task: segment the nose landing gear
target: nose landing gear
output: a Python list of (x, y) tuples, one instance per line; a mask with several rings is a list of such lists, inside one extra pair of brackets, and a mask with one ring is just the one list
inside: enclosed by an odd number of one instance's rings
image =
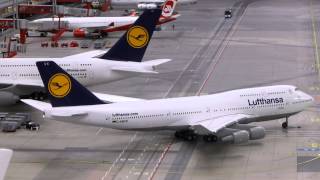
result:
[(288, 117), (286, 117), (286, 121), (282, 123), (282, 127), (283, 129), (287, 129), (288, 127)]

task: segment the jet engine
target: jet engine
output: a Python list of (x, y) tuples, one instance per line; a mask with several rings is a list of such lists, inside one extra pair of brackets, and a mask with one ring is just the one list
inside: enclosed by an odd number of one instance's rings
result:
[(231, 128), (241, 130), (243, 130), (248, 131), (250, 139), (250, 140), (254, 140), (261, 139), (265, 137), (265, 128), (260, 126), (255, 126), (244, 124), (235, 124), (230, 127)]
[(224, 129), (218, 132), (217, 135), (217, 136), (221, 138), (219, 139), (223, 142), (230, 142), (234, 144), (239, 144), (248, 142), (249, 138), (249, 134), (248, 131), (244, 130), (239, 130), (227, 128), (224, 128)]
[(0, 106), (4, 106), (13, 105), (17, 103), (20, 99), (17, 95), (14, 94), (9, 92), (3, 92), (5, 91), (1, 92), (0, 93)]
[(75, 29), (73, 32), (73, 35), (74, 37), (83, 38), (88, 36), (89, 34), (89, 32), (88, 31), (84, 29), (78, 28), (79, 29)]
[(141, 3), (139, 4), (138, 5), (138, 9), (156, 9), (157, 7), (157, 5), (152, 3)]

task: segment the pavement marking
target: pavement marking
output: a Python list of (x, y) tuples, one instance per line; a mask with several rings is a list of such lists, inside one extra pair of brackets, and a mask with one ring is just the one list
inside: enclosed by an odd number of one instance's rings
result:
[(128, 143), (124, 148), (117, 158), (112, 164), (110, 168), (105, 172), (104, 176), (101, 177), (101, 180), (103, 180), (109, 175), (111, 171), (114, 167), (121, 157), (126, 151), (131, 143), (135, 140), (136, 137), (138, 132), (135, 132), (134, 136), (132, 137)]
[(315, 51), (315, 56), (316, 62), (315, 62), (317, 73), (318, 71), (318, 76), (320, 76), (320, 66), (319, 53), (318, 49), (317, 34), (316, 22), (313, 10), (313, 2), (314, 1), (310, 0), (310, 12), (312, 21), (313, 37), (313, 44)]
[(154, 177), (157, 171), (166, 155), (170, 149), (171, 145), (172, 146), (174, 139), (172, 139), (172, 140), (166, 147), (162, 153), (157, 163), (151, 173), (148, 179), (148, 180), (152, 180)]
[[(207, 75), (207, 76), (204, 82), (201, 86), (199, 90), (196, 94), (198, 96), (199, 96), (207, 83), (209, 79), (212, 75), (225, 49), (229, 44), (231, 39), (233, 36), (236, 30), (243, 18), (247, 11), (247, 9), (246, 7), (243, 13), (240, 17), (238, 21), (236, 23), (232, 28), (232, 30), (229, 36), (227, 36), (223, 43), (225, 43), (225, 46), (218, 50), (217, 59), (214, 63), (211, 70), (210, 71)], [(228, 38), (229, 37), (231, 38)]]
[(103, 129), (104, 128), (99, 128), (99, 129), (96, 133), (97, 136)]
[(302, 162), (296, 164), (299, 165), (304, 165), (311, 162), (316, 160), (319, 159), (320, 159), (320, 154), (318, 154), (315, 158)]

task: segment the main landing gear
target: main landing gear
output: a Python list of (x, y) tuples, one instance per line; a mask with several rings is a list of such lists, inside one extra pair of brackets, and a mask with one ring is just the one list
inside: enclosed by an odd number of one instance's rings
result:
[(204, 141), (207, 142), (217, 142), (218, 141), (218, 137), (215, 135), (204, 135), (203, 138)]
[[(184, 130), (180, 131), (176, 131), (175, 133), (175, 137), (179, 139), (182, 139), (188, 141), (193, 141), (197, 139), (198, 137), (198, 135), (192, 130)], [(206, 142), (218, 142), (218, 137), (216, 135), (210, 134), (209, 135), (205, 135), (203, 136), (203, 140)]]
[(283, 129), (287, 129), (288, 127), (288, 117), (286, 117), (286, 121), (282, 123), (282, 127)]
[(31, 99), (38, 100), (43, 100), (47, 99), (47, 95), (45, 93), (39, 92), (35, 92), (31, 94), (30, 97)]
[(176, 131), (175, 133), (175, 137), (178, 138), (183, 139), (189, 141), (193, 141), (197, 139), (198, 135), (193, 132), (195, 131), (189, 130), (184, 130), (182, 131)]

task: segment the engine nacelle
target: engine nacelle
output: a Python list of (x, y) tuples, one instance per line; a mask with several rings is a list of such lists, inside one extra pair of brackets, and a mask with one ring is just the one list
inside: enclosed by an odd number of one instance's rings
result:
[(74, 37), (83, 38), (88, 36), (89, 35), (88, 31), (84, 29), (78, 28), (79, 29), (75, 29), (73, 32), (73, 35)]
[(254, 140), (261, 139), (265, 137), (265, 128), (260, 126), (255, 126), (244, 124), (235, 124), (230, 127), (230, 128), (242, 130), (244, 130), (248, 131), (248, 132), (250, 136), (250, 140)]
[(225, 128), (219, 132), (218, 133), (217, 135), (222, 142), (229, 142), (234, 144), (238, 144), (245, 143), (249, 141), (249, 135), (248, 131), (242, 130), (233, 129), (229, 128)]
[(14, 94), (9, 92), (3, 92), (5, 91), (1, 92), (0, 93), (0, 106), (4, 106), (13, 105), (17, 103), (20, 99), (17, 95)]
[(157, 7), (157, 5), (152, 3), (146, 3), (148, 4), (144, 3), (140, 3), (139, 5), (138, 3), (138, 7), (137, 5), (138, 9), (156, 9)]

